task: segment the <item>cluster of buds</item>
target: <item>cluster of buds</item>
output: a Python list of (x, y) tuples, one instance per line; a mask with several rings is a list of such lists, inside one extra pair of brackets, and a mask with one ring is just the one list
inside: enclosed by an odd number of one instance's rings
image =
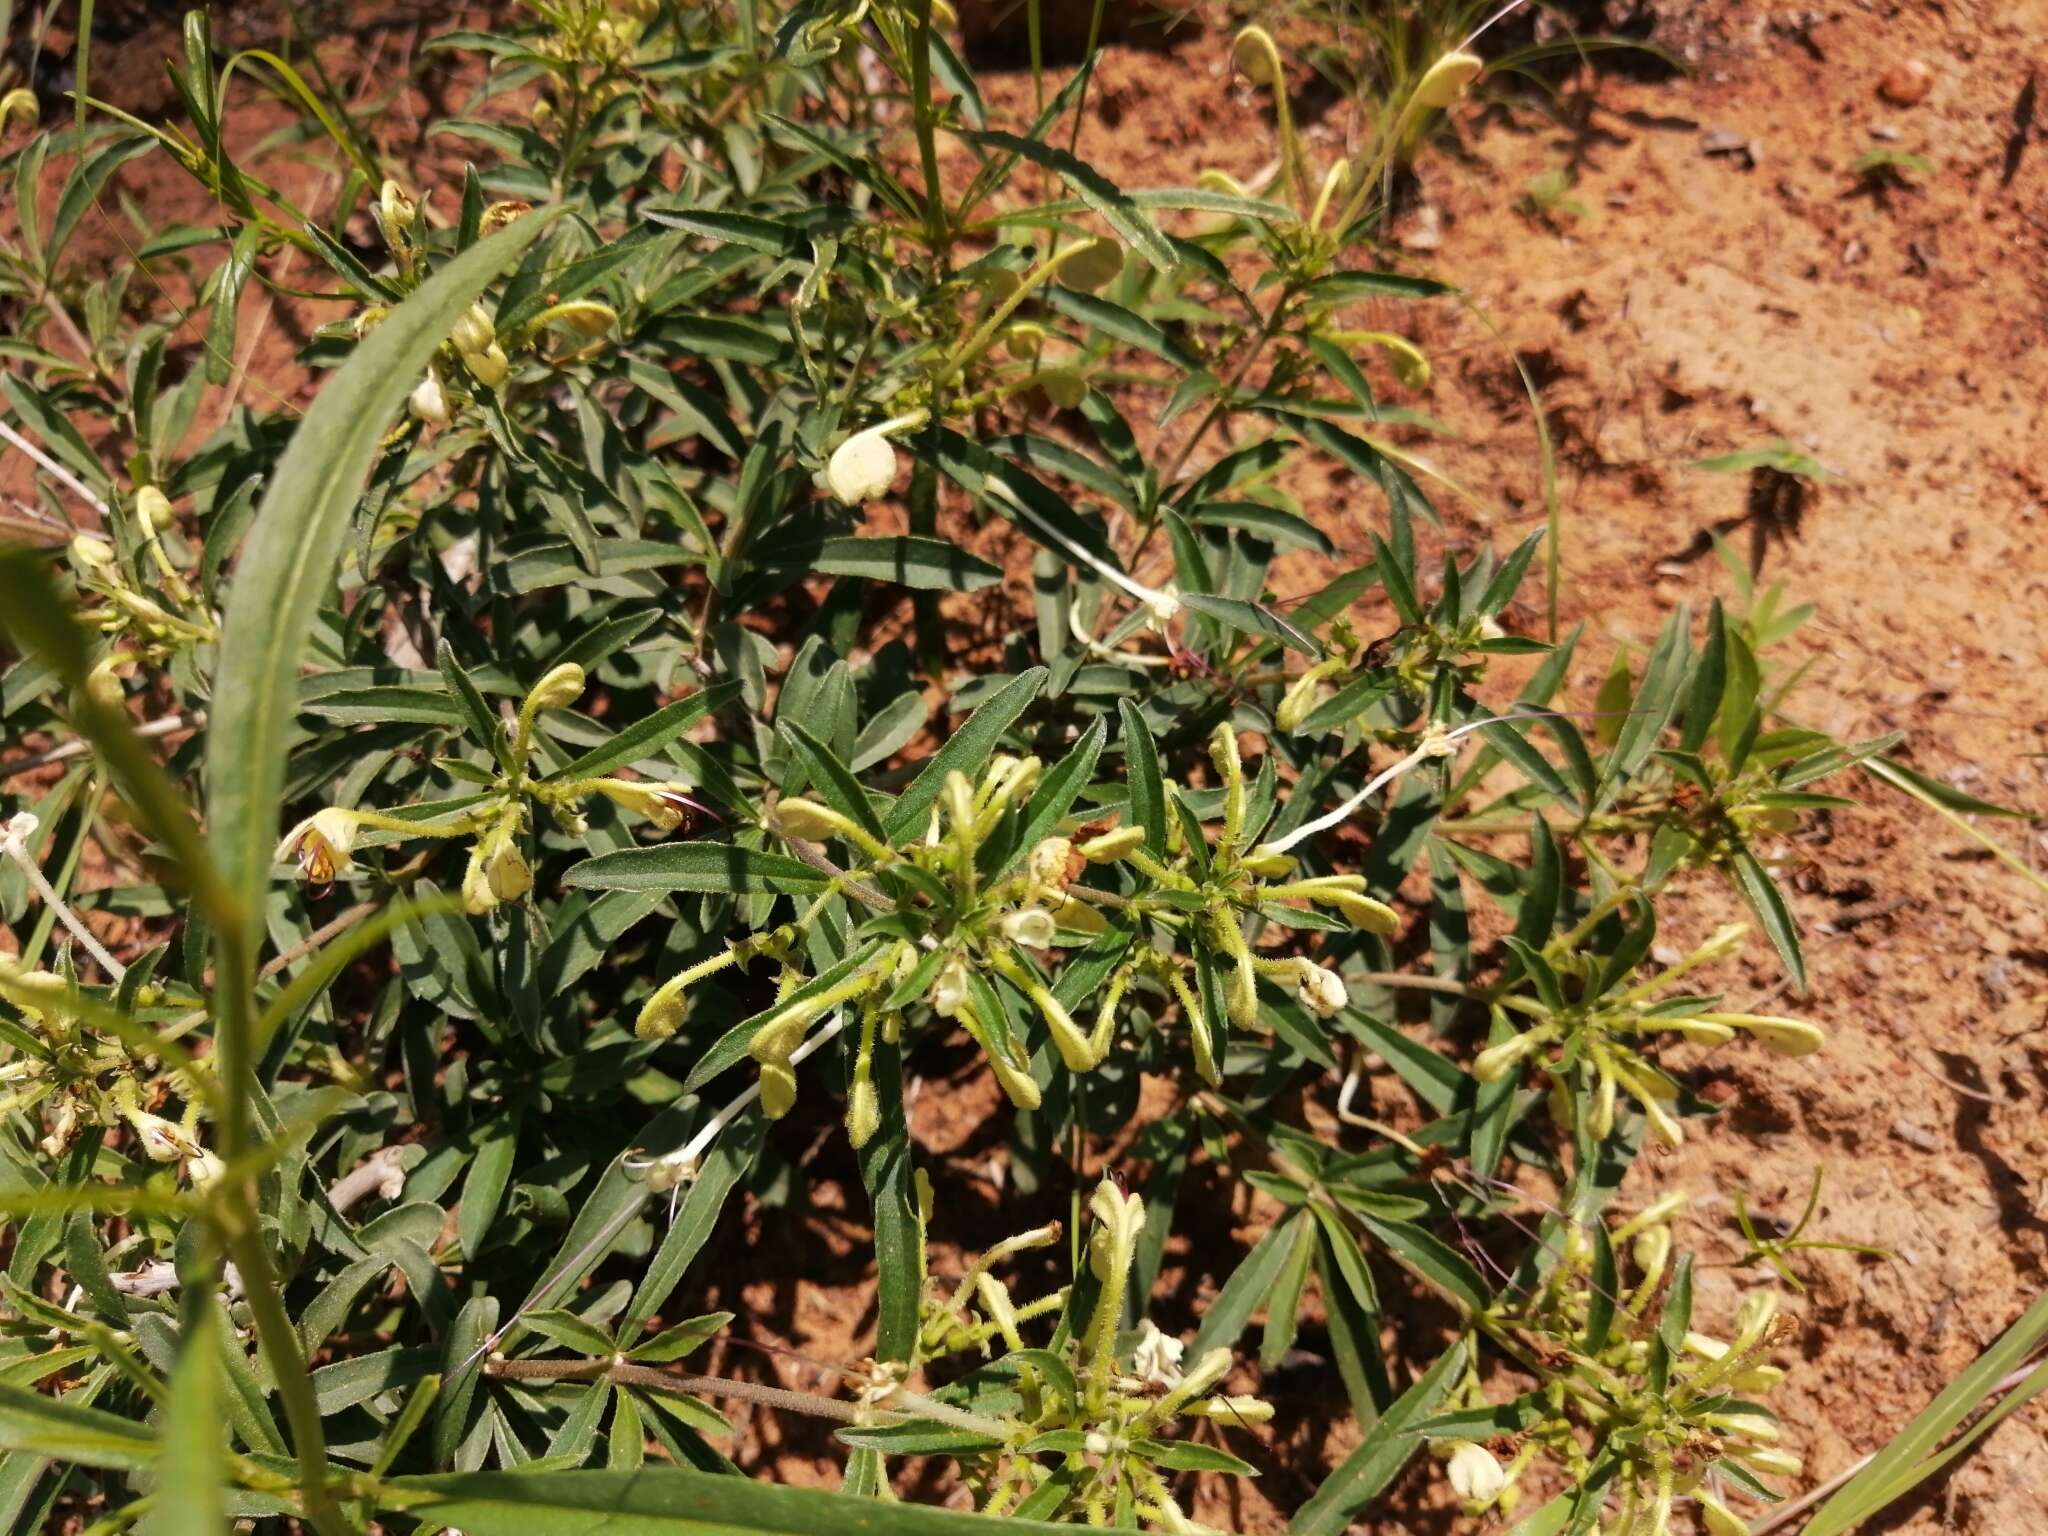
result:
[[(644, 1039), (668, 1039), (683, 1025), (688, 989), (708, 977), (764, 957), (777, 962), (776, 1003), (759, 1015), (749, 1043), (767, 1113), (786, 1114), (797, 1094), (791, 1063), (814, 1027), (841, 1009), (855, 1010), (860, 1021), (850, 1081), (848, 1127), (856, 1146), (867, 1141), (879, 1123), (869, 1064), (876, 1041), (897, 1041), (913, 1009), (955, 1024), (980, 1046), (1010, 1102), (1028, 1111), (1041, 1101), (1016, 1013), (1035, 1014), (1067, 1070), (1088, 1073), (1108, 1056), (1125, 1003), (1141, 980), (1179, 1009), (1199, 1075), (1220, 1082), (1220, 1028), (1255, 1029), (1260, 1018), (1260, 981), (1282, 990), (1318, 1019), (1332, 1018), (1349, 1003), (1337, 973), (1302, 955), (1259, 955), (1251, 940), (1304, 905), (1327, 908), (1354, 928), (1385, 935), (1398, 925), (1395, 912), (1365, 893), (1363, 877), (1349, 874), (1294, 878), (1295, 859), (1251, 842), (1257, 832), (1235, 734), (1225, 724), (1215, 732), (1210, 753), (1222, 786), (1222, 826), (1215, 842), (1199, 841), (1174, 817), (1156, 850), (1143, 826), (1088, 823), (1015, 848), (1014, 839), (1045, 773), (1039, 758), (997, 755), (975, 783), (957, 771), (945, 779), (923, 831), (891, 842), (848, 810), (809, 796), (785, 796), (763, 823), (816, 867), (834, 872), (830, 887), (785, 930), (735, 943), (668, 979), (642, 1004), (635, 1030)], [(797, 962), (805, 947), (791, 942), (839, 894), (890, 916), (886, 934), (866, 942), (829, 977), (809, 978)], [(1204, 969), (1220, 978), (1223, 1019), (1212, 1018), (1202, 996)], [(1103, 962), (1082, 972), (1055, 957), (1089, 951)], [(850, 849), (849, 868), (831, 864), (820, 844)], [(1074, 1013), (1088, 992), (1097, 998), (1086, 1025)], [(1146, 923), (1171, 943), (1138, 941)]]
[(692, 797), (692, 786), (681, 782), (631, 780), (608, 776), (581, 778), (534, 778), (529, 770), (539, 715), (572, 706), (585, 689), (583, 668), (566, 662), (552, 670), (528, 692), (516, 718), (506, 723), (504, 751), (487, 742), (499, 770), (486, 792), (447, 809), (420, 807), (408, 814), (329, 806), (295, 824), (279, 841), (274, 860), (296, 865), (305, 881), (323, 889), (354, 867), (354, 854), (369, 832), (381, 842), (472, 837), (473, 841), (461, 888), (466, 911), (483, 916), (502, 904), (521, 900), (532, 888), (534, 875), (527, 849), (531, 811), (536, 805), (549, 811), (556, 825), (572, 836), (588, 830), (583, 808), (592, 798), (604, 798), (646, 821), (658, 834), (667, 835), (703, 809)]
[[(1331, 625), (1325, 639), (1330, 655), (1289, 680), (1273, 712), (1277, 729), (1291, 735), (1306, 728), (1321, 731), (1354, 726), (1367, 730), (1366, 711), (1392, 697), (1419, 707), (1448, 687), (1460, 692), (1470, 691), (1484, 676), (1486, 647), (1503, 639), (1504, 632), (1492, 615), (1470, 614), (1450, 623), (1428, 618), (1376, 643), (1369, 643), (1342, 617)], [(1356, 703), (1333, 718), (1325, 711), (1341, 697)]]
[[(1217, 1392), (1235, 1363), (1230, 1349), (1217, 1347), (1189, 1365), (1184, 1342), (1144, 1319), (1133, 1340), (1125, 1340), (1121, 1326), (1129, 1280), (1146, 1220), (1142, 1199), (1106, 1176), (1090, 1195), (1087, 1257), (1097, 1288), (1090, 1314), (1069, 1330), (1056, 1367), (1028, 1348), (1022, 1325), (1060, 1311), (1070, 1298), (1066, 1287), (1019, 1306), (992, 1268), (1020, 1253), (1054, 1244), (1062, 1234), (1056, 1223), (1001, 1242), (974, 1261), (946, 1300), (927, 1295), (916, 1359), (962, 1351), (1015, 1353), (1019, 1406), (1011, 1417), (991, 1424), (991, 1449), (962, 1458), (986, 1514), (1008, 1514), (1056, 1475), (1068, 1485), (1060, 1514), (1098, 1525), (1123, 1508), (1151, 1528), (1192, 1536), (1207, 1530), (1190, 1519), (1170, 1491), (1174, 1443), (1161, 1437), (1177, 1420), (1198, 1419), (1247, 1426), (1269, 1421), (1272, 1407), (1256, 1397)], [(920, 1216), (929, 1218), (929, 1183), (919, 1174)], [(1038, 1458), (1057, 1455), (1059, 1472)]]
[[(47, 1158), (61, 1158), (86, 1126), (126, 1127), (143, 1157), (151, 1163), (173, 1164), (195, 1188), (203, 1189), (223, 1171), (219, 1158), (205, 1149), (199, 1134), (200, 1096), (179, 1070), (166, 1070), (158, 1059), (139, 1052), (117, 1036), (96, 1028), (74, 975), (25, 967), (0, 955), (0, 995), (24, 1016), (30, 1027), (15, 1058), (0, 1066), (0, 1115), (40, 1109), (46, 1132), (37, 1145)], [(176, 1094), (188, 1105), (181, 1119), (171, 1120), (146, 1111), (143, 1105), (165, 1094)]]
[[(1713, 1536), (1740, 1536), (1748, 1528), (1724, 1501), (1725, 1484), (1756, 1488), (1760, 1479), (1796, 1476), (1801, 1460), (1781, 1447), (1778, 1422), (1754, 1400), (1778, 1387), (1785, 1373), (1768, 1358), (1799, 1332), (1772, 1289), (1753, 1290), (1740, 1304), (1732, 1340), (1691, 1329), (1689, 1316), (1666, 1318), (1665, 1310), (1691, 1294), (1689, 1284), (1667, 1285), (1675, 1243), (1669, 1224), (1687, 1202), (1681, 1193), (1659, 1199), (1606, 1235), (1613, 1264), (1601, 1264), (1587, 1227), (1568, 1225), (1558, 1260), (1530, 1292), (1500, 1301), (1486, 1322), (1503, 1337), (1520, 1336), (1546, 1373), (1545, 1412), (1537, 1423), (1488, 1447), (1465, 1441), (1448, 1444), (1450, 1480), (1470, 1510), (1511, 1509), (1522, 1471), (1544, 1452), (1562, 1461), (1567, 1476), (1583, 1482), (1604, 1457), (1617, 1465), (1602, 1528), (1616, 1536), (1664, 1536), (1676, 1506), (1689, 1499)], [(1621, 1286), (1617, 1294), (1603, 1292), (1603, 1272)], [(1474, 1407), (1481, 1402), (1473, 1380), (1465, 1394)]]
[(197, 599), (163, 543), (162, 535), (176, 526), (175, 506), (160, 486), (145, 484), (138, 488), (121, 532), (123, 553), (107, 540), (90, 533), (76, 534), (68, 550), (82, 590), (97, 600), (81, 617), (108, 638), (108, 647), (88, 673), (85, 688), (103, 706), (119, 708), (125, 696), (121, 670), (134, 665), (165, 666), (179, 652), (217, 640), (217, 620)]
[[(1559, 978), (1577, 976), (1590, 981), (1601, 972), (1599, 958), (1575, 952), (1570, 934), (1524, 964), (1536, 973), (1537, 996), (1501, 999), (1527, 1026), (1481, 1052), (1473, 1064), (1474, 1076), (1484, 1084), (1499, 1081), (1541, 1051), (1554, 1051), (1542, 1063), (1553, 1076), (1560, 1123), (1571, 1124), (1578, 1104), (1590, 1102), (1588, 1128), (1596, 1139), (1604, 1139), (1613, 1129), (1618, 1096), (1625, 1091), (1641, 1107), (1658, 1139), (1673, 1148), (1684, 1140), (1677, 1110), (1679, 1083), (1642, 1053), (1640, 1041), (1666, 1034), (1714, 1046), (1746, 1033), (1780, 1056), (1802, 1056), (1821, 1049), (1826, 1037), (1816, 1025), (1795, 1018), (1720, 1010), (1715, 997), (1692, 994), (1665, 995), (1679, 979), (1697, 967), (1728, 956), (1741, 946), (1747, 926), (1737, 923), (1725, 926), (1682, 959), (1644, 980), (1626, 986), (1629, 976), (1616, 977), (1601, 994), (1567, 1001)], [(1591, 1097), (1573, 1091), (1570, 1079), (1591, 1072)]]

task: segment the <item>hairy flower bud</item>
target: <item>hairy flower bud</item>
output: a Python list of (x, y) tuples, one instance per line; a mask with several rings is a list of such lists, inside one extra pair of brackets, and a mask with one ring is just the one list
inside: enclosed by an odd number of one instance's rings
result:
[(1062, 410), (1071, 410), (1079, 407), (1087, 396), (1089, 387), (1085, 376), (1075, 367), (1056, 366), (1039, 369), (1032, 380), (1051, 404)]
[(610, 305), (594, 300), (574, 300), (554, 305), (540, 313), (530, 324), (536, 330), (556, 325), (584, 338), (594, 338), (605, 334), (617, 326), (618, 314)]
[(684, 1017), (684, 996), (689, 976), (685, 973), (672, 978), (656, 989), (642, 1006), (635, 1021), (635, 1035), (642, 1040), (660, 1040), (672, 1037), (679, 1029)]
[(1377, 900), (1356, 892), (1338, 891), (1323, 899), (1336, 908), (1355, 929), (1384, 936), (1393, 934), (1400, 926), (1399, 916), (1392, 908)]
[(517, 900), (532, 890), (533, 874), (530, 865), (512, 837), (502, 839), (485, 861), (485, 871), (493, 896), (500, 902)]
[(527, 707), (534, 711), (568, 708), (580, 698), (586, 687), (586, 677), (583, 667), (574, 663), (562, 663), (549, 671), (534, 687), (528, 696)]
[(34, 92), (24, 87), (15, 87), (0, 97), (0, 135), (4, 135), (18, 118), (33, 129), (39, 121), (40, 115), (39, 102)]
[(100, 660), (88, 673), (85, 684), (86, 691), (93, 701), (107, 709), (119, 709), (124, 706), (126, 697), (124, 687), (111, 658)]
[(863, 1147), (879, 1129), (880, 1115), (877, 1092), (872, 1081), (864, 1077), (855, 1080), (849, 1090), (846, 1124), (851, 1145), (857, 1149)]
[(1741, 1013), (1717, 1013), (1700, 1016), (1706, 1022), (1743, 1030), (1753, 1035), (1775, 1054), (1788, 1057), (1808, 1055), (1822, 1049), (1826, 1039), (1824, 1031), (1809, 1022), (1792, 1018)]
[(136, 501), (137, 517), (150, 532), (161, 532), (175, 524), (176, 514), (169, 497), (156, 485), (147, 485), (138, 490)]

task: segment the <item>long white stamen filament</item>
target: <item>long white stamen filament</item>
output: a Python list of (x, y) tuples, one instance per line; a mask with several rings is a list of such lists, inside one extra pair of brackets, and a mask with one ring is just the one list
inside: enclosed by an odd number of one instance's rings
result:
[[(758, 1078), (718, 1112), (682, 1147), (636, 1166), (672, 1165), (688, 1167), (701, 1158), (722, 1131), (761, 1094)], [(821, 1028), (798, 1045), (791, 1053), (788, 1060), (791, 1068), (801, 1063), (839, 1033), (846, 1024), (844, 1009), (836, 1010)]]
[[(604, 1248), (642, 1208), (641, 1201), (633, 1201), (540, 1284), (512, 1316), (475, 1348), (456, 1369), (457, 1373), (468, 1370), (476, 1361), (497, 1348), (539, 1300), (548, 1296), (564, 1276), (579, 1268), (591, 1254)], [(631, 1172), (644, 1172), (658, 1166), (682, 1169), (686, 1178), (694, 1160), (702, 1156), (723, 1129), (759, 1097), (758, 1079), (710, 1119), (682, 1148), (653, 1158), (621, 1158), (621, 1166)], [(816, 1052), (843, 1029), (846, 1021), (843, 1009), (834, 1011), (823, 1027), (800, 1044), (790, 1053), (789, 1064), (792, 1068)]]
[(1515, 11), (1521, 8), (1528, 0), (1508, 0), (1501, 7), (1475, 29), (1459, 46), (1458, 51), (1469, 51), (1484, 34)]
[(1312, 836), (1340, 825), (1356, 813), (1374, 793), (1423, 761), (1453, 755), (1451, 745), (1460, 737), (1493, 724), (1524, 717), (1510, 714), (1477, 720), (1447, 731), (1431, 726), (1416, 749), (1391, 765), (1336, 809), (1297, 828), (1283, 838), (1263, 846), (1261, 851), (1272, 854), (1283, 854)]
[(39, 821), (31, 813), (22, 812), (12, 818), (0, 836), (0, 847), (19, 867), (40, 896), (112, 981), (118, 982), (126, 975), (126, 968), (103, 947), (50, 884), (29, 852), (26, 842), (38, 831)]
[(1171, 594), (1145, 585), (1126, 575), (1064, 535), (1033, 510), (999, 478), (991, 477), (986, 483), (989, 494), (998, 494), (1009, 507), (1075, 559), (1110, 581), (1147, 608), (1162, 622), (1180, 610), (1179, 600)]
[(0, 421), (0, 437), (24, 453), (97, 511), (104, 526), (112, 524), (113, 514), (107, 503), (70, 471), (6, 423)]
[(1154, 656), (1115, 649), (1090, 636), (1082, 626), (1079, 609), (1069, 609), (1069, 629), (1073, 636), (1089, 653), (1118, 663), (1149, 667), (1166, 667), (1172, 664), (1172, 656)]

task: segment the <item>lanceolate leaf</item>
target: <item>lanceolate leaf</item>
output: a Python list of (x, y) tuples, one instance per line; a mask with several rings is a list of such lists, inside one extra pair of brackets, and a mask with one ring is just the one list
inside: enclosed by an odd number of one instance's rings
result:
[(879, 1501), (679, 1469), (652, 1467), (630, 1472), (558, 1471), (525, 1474), (491, 1473), (396, 1479), (385, 1484), (384, 1507), (480, 1536), (817, 1536), (822, 1531), (854, 1536), (989, 1536), (998, 1529), (1010, 1536), (1060, 1536), (1072, 1527), (1011, 1518), (996, 1525), (979, 1515), (903, 1503)]
[(805, 893), (823, 890), (830, 877), (791, 857), (733, 845), (699, 842), (625, 849), (599, 856), (572, 867), (563, 878), (567, 886), (586, 889), (743, 894), (764, 892)]
[(1354, 1516), (1391, 1483), (1411, 1456), (1424, 1445), (1413, 1427), (1430, 1414), (1463, 1370), (1467, 1347), (1462, 1341), (1449, 1348), (1412, 1387), (1402, 1394), (1367, 1432), (1365, 1438), (1298, 1511), (1288, 1528), (1289, 1536), (1341, 1536)]

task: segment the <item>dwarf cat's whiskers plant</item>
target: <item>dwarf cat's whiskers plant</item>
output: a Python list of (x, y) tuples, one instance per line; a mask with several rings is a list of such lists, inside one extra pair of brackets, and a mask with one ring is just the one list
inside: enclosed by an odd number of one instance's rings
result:
[[(1075, 153), (1092, 58), (1010, 122), (989, 105), (936, 0), (546, 0), (495, 29), (435, 39), (484, 80), (464, 113), (429, 125), (475, 157), (442, 186), (272, 55), (220, 57), (203, 15), (187, 19), (174, 119), (152, 126), (107, 108), (8, 152), (24, 216), (0, 263), (17, 335), (0, 388), (39, 467), (34, 545), (0, 552), (5, 721), (17, 815), (0, 868), (0, 1201), (15, 1222), (0, 1298), (0, 1510), (28, 1530), (88, 1497), (108, 1533), (156, 1523), (521, 1534), (595, 1518), (648, 1529), (951, 1531), (1004, 1520), (1200, 1533), (1216, 1478), (1286, 1461), (1298, 1536), (1340, 1533), (1427, 1447), (1467, 1509), (1505, 1512), (1540, 1475), (1571, 1483), (1548, 1530), (1662, 1536), (1691, 1511), (1719, 1535), (1799, 1465), (1761, 1405), (1792, 1327), (1758, 1289), (1717, 1335), (1697, 1324), (1673, 1201), (1608, 1211), (1646, 1144), (1715, 1131), (1689, 1080), (1702, 1049), (1728, 1048), (1755, 1069), (1823, 1045), (1818, 1003), (1746, 1006), (1737, 922), (1676, 953), (1656, 943), (1669, 892), (1719, 879), (1803, 993), (1802, 941), (1778, 880), (1823, 779), (1885, 749), (1778, 723), (1787, 676), (1766, 669), (1793, 616), (1741, 583), (1742, 615), (1673, 613), (1647, 651), (1617, 647), (1591, 700), (1566, 687), (1596, 639), (1525, 633), (1524, 579), (1557, 528), (1441, 527), (1419, 409), (1432, 369), (1402, 315), (1459, 293), (1382, 248), (1389, 171), (1475, 80), (1468, 38), (1402, 74), (1382, 133), (1334, 165), (1310, 165), (1273, 35), (1247, 28), (1235, 60), (1276, 106), (1271, 184), (1129, 189)], [(861, 1317), (836, 1396), (681, 1366), (756, 1331), (762, 1287), (802, 1278), (825, 1218), (873, 1256), (830, 1304)], [(217, 201), (216, 222), (146, 239), (133, 265), (182, 267), (207, 321), (190, 360), (151, 291), (72, 256), (78, 220), (139, 155), (166, 155)], [(200, 406), (231, 379), (241, 296), (255, 283), (290, 299), (313, 269), (334, 309), (301, 358), (326, 377), (310, 410)], [(1318, 1306), (1362, 1440), (1338, 1467), (1265, 1430), (1285, 1394), (1261, 1388)], [(280, 84), (338, 170), (335, 207), (297, 208), (227, 127), (255, 72)], [(845, 1454), (835, 1494), (758, 1485), (722, 1401), (827, 1420)], [(992, 1230), (926, 1140), (915, 1080), (996, 1118), (1004, 1201)], [(1352, 568), (1285, 470), (1316, 454), (1356, 475), (1370, 558)], [(1186, 1216), (1236, 1182), (1266, 1197), (1242, 1255)], [(976, 1516), (896, 1502), (905, 1458), (940, 1458), (943, 1486)], [(1171, 1242), (1194, 1233), (1214, 1294), (1162, 1285)], [(1299, 601), (1274, 595), (1285, 551), (1321, 561)], [(1030, 584), (992, 558), (1030, 544)], [(127, 728), (136, 707), (193, 735)]]

